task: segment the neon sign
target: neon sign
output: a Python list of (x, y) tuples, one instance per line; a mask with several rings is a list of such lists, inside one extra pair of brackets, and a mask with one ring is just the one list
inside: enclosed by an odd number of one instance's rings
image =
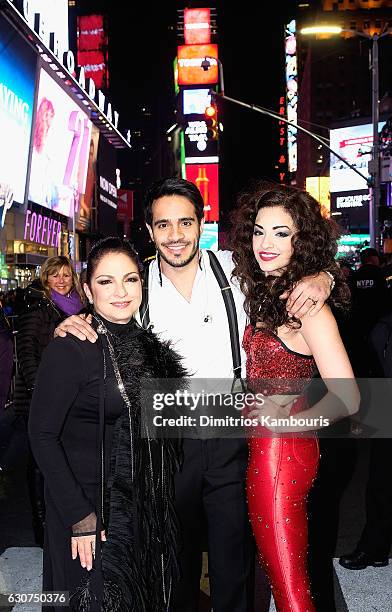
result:
[[(285, 43), (286, 63), (286, 97), (287, 119), (297, 124), (298, 88), (297, 56), (296, 55), (296, 21), (292, 20), (286, 27)], [(287, 133), (288, 155), (288, 168), (289, 172), (295, 172), (297, 169), (297, 129), (288, 124)]]
[(210, 8), (198, 8), (196, 9), (184, 9), (184, 36), (186, 45), (199, 44), (209, 44), (211, 39), (210, 22)]
[(29, 240), (32, 242), (36, 242), (44, 245), (58, 248), (60, 245), (62, 227), (61, 222), (38, 213), (27, 210), (25, 215), (24, 240)]

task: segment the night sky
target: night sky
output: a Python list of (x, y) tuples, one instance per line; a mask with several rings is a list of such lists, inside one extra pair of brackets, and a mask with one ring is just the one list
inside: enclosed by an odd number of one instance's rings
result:
[[(282, 2), (197, 2), (189, 3), (166, 0), (152, 3), (142, 2), (121, 3), (121, 8), (114, 10), (120, 3), (90, 1), (80, 2), (83, 9), (101, 10), (102, 5), (109, 17), (110, 50), (110, 96), (120, 112), (120, 123), (123, 129), (127, 127), (137, 128), (142, 105), (151, 108), (152, 140), (145, 155), (153, 159), (145, 168), (144, 183), (160, 177), (163, 169), (159, 162), (160, 147), (167, 147), (165, 132), (174, 122), (174, 91), (172, 67), (178, 41), (176, 28), (177, 9), (196, 6), (215, 6), (217, 13), (219, 55), (224, 67), (226, 95), (278, 111), (279, 97), (284, 91), (283, 23), (293, 16), (296, 3), (290, 0)], [(262, 178), (278, 179), (274, 168), (278, 155), (278, 124), (256, 113), (224, 103), (220, 116), (224, 126), (224, 134), (221, 140), (221, 166), (220, 195), (222, 212), (232, 207), (238, 192), (255, 179)], [(140, 152), (135, 151), (121, 158), (123, 179), (127, 182), (133, 177), (140, 162)], [(124, 10), (124, 5), (133, 6)]]

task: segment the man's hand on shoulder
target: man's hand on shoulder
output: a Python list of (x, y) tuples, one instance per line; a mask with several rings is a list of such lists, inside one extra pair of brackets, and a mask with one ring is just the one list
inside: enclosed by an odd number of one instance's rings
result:
[(305, 278), (298, 282), (290, 294), (287, 292), (280, 297), (287, 300), (286, 308), (290, 315), (295, 317), (301, 319), (306, 315), (314, 316), (319, 312), (329, 297), (332, 289), (332, 282), (330, 277), (327, 273), (322, 271), (315, 276)]
[(56, 328), (54, 332), (54, 337), (64, 337), (68, 334), (71, 334), (83, 341), (87, 339), (92, 343), (96, 342), (98, 337), (91, 325), (92, 317), (91, 315), (80, 314), (82, 315), (72, 315), (60, 323)]

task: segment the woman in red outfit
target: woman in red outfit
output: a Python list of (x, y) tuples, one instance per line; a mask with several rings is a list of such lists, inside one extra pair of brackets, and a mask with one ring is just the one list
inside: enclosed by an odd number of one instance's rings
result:
[[(247, 377), (252, 391), (264, 394), (264, 404), (255, 406), (248, 415), (256, 419), (258, 424), (250, 433), (250, 454), (247, 479), (249, 513), (261, 561), (270, 581), (278, 612), (313, 612), (315, 608), (311, 598), (307, 567), (307, 527), (306, 498), (317, 472), (319, 453), (315, 430), (330, 422), (358, 411), (359, 395), (352, 369), (340, 337), (335, 320), (328, 305), (313, 311), (300, 320), (286, 310), (286, 299), (289, 292), (301, 278), (327, 270), (333, 274), (336, 286), (329, 301), (336, 306), (343, 306), (347, 299), (347, 292), (335, 260), (338, 234), (334, 223), (322, 217), (319, 204), (307, 193), (292, 187), (262, 183), (250, 193), (243, 194), (234, 217), (233, 250), (234, 272), (245, 295), (245, 306), (250, 322), (245, 332), (243, 343), (247, 356)], [(329, 392), (313, 407), (307, 406), (304, 390), (317, 369)]]

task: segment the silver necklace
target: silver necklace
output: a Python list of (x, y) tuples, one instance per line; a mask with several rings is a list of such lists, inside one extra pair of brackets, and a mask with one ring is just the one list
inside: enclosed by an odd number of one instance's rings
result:
[[(134, 480), (134, 446), (132, 426), (132, 416), (131, 403), (127, 394), (125, 388), (116, 360), (114, 348), (109, 337), (114, 335), (108, 330), (101, 319), (94, 314), (93, 317), (98, 322), (97, 333), (106, 337), (109, 352), (119, 391), (128, 410), (129, 426), (131, 449), (131, 475), (132, 483)], [(149, 468), (152, 487), (151, 487), (154, 505), (157, 510), (154, 487), (154, 475), (151, 448), (151, 442), (146, 423), (147, 440), (149, 453)], [(161, 556), (162, 590), (164, 605), (169, 606), (171, 589), (171, 580), (169, 587), (169, 598), (167, 598), (164, 570), (164, 554), (162, 551)], [(163, 476), (164, 466), (163, 445), (161, 451), (161, 456), (162, 478), (161, 484), (163, 489)], [(104, 376), (106, 379), (106, 369), (105, 352), (103, 352), (104, 358)], [(102, 506), (103, 508), (103, 499)]]
[[(122, 398), (128, 410), (129, 428), (131, 448), (131, 480), (134, 481), (134, 444), (132, 424), (132, 414), (131, 403), (125, 390), (125, 389), (115, 356), (114, 348), (110, 340), (111, 332), (107, 329), (102, 320), (95, 315), (93, 315), (95, 320), (98, 322), (97, 333), (105, 336), (107, 343), (110, 356), (118, 387)], [(104, 366), (105, 364), (105, 351), (104, 353)]]

